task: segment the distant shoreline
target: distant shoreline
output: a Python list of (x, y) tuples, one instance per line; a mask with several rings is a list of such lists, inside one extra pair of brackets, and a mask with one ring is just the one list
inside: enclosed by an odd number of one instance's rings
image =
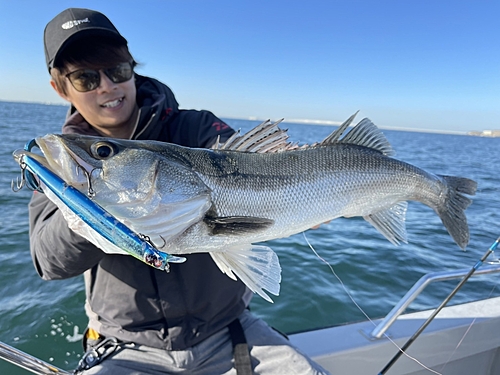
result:
[(483, 137), (496, 138), (500, 137), (500, 130), (484, 130), (482, 131), (472, 131), (467, 133), (468, 135), (475, 136)]
[(63, 103), (42, 102), (32, 101), (33, 102), (28, 101), (24, 101), (6, 100), (0, 99), (0, 103), (7, 103), (26, 104), (36, 104), (41, 105), (56, 106), (69, 107), (69, 104)]
[[(377, 125), (378, 128), (382, 130), (397, 131), (411, 132), (426, 133), (443, 134), (462, 135), (469, 135), (469, 132), (463, 131), (438, 130), (432, 129), (409, 128), (399, 127), (387, 127)], [(321, 120), (297, 119), (284, 119), (282, 123), (292, 123), (306, 125), (329, 126), (339, 126), (342, 122), (337, 121)], [(237, 118), (220, 116), (221, 119), (234, 120), (253, 121), (262, 122), (268, 120), (263, 118), (254, 117), (244, 118)]]
[[(464, 131), (439, 130), (431, 129), (410, 128), (398, 127), (385, 127), (377, 125), (380, 129), (385, 130), (402, 131), (409, 132), (430, 133), (443, 134), (464, 135), (486, 137), (500, 137), (500, 130)], [(341, 125), (342, 121), (305, 119), (288, 119), (284, 118), (283, 123), (293, 123), (307, 125), (330, 126), (337, 126)], [(0, 103), (34, 104), (52, 106), (69, 107), (69, 104), (63, 103), (39, 102), (17, 101), (6, 100), (0, 99)], [(245, 118), (238, 118), (223, 116), (218, 116), (223, 119), (250, 121), (258, 121), (262, 122), (268, 120), (268, 118), (261, 118), (253, 116)]]

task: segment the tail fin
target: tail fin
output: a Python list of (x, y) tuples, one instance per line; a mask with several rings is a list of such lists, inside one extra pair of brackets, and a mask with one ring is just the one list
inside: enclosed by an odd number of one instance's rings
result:
[(250, 245), (241, 249), (234, 249), (224, 252), (210, 252), (213, 259), (222, 272), (226, 274), (231, 278), (236, 280), (236, 276), (243, 282), (254, 292), (259, 294), (263, 298), (272, 303), (272, 299), (262, 290), (265, 289), (275, 295), (279, 295), (281, 276), (281, 269), (277, 255), (272, 249), (266, 246), (254, 245)]
[(449, 233), (460, 248), (465, 249), (465, 248), (469, 242), (469, 230), (464, 210), (472, 203), (472, 200), (463, 194), (474, 195), (477, 188), (477, 184), (475, 181), (465, 178), (450, 176), (440, 176), (445, 181), (448, 187), (448, 193), (443, 204), (439, 207), (436, 210)]

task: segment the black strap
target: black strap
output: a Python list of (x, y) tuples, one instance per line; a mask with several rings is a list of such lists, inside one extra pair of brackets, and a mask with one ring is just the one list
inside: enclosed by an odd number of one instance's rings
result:
[(228, 325), (234, 352), (234, 366), (238, 375), (253, 375), (249, 350), (248, 345), (246, 341), (245, 334), (238, 318)]

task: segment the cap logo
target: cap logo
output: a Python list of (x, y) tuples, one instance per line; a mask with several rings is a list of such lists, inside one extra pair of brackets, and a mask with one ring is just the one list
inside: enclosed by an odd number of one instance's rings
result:
[(70, 29), (83, 23), (90, 23), (90, 19), (86, 18), (85, 19), (68, 21), (60, 26), (65, 30)]

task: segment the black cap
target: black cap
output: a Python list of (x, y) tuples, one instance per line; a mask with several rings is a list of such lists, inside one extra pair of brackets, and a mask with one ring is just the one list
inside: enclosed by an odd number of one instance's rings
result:
[(44, 44), (46, 61), (49, 72), (54, 65), (54, 62), (62, 51), (70, 44), (80, 37), (87, 36), (105, 36), (115, 38), (118, 42), (127, 45), (127, 40), (123, 38), (115, 27), (107, 17), (99, 12), (87, 9), (75, 8), (69, 8), (59, 14), (47, 24), (44, 33)]

